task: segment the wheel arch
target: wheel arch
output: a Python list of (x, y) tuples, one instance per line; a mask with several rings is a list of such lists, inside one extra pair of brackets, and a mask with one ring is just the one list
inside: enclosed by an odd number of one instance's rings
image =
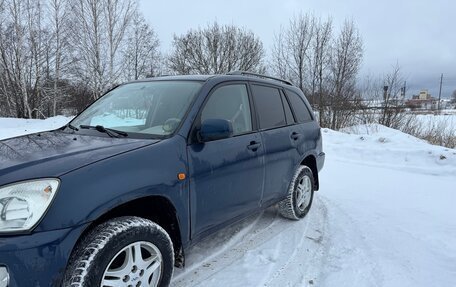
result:
[(175, 254), (175, 267), (183, 267), (185, 263), (184, 253), (181, 236), (179, 219), (175, 208), (171, 201), (165, 197), (161, 196), (148, 196), (135, 199), (119, 205), (113, 208), (101, 215), (87, 226), (80, 236), (73, 248), (72, 254), (78, 245), (87, 234), (97, 226), (111, 219), (126, 216), (135, 216), (151, 220), (161, 226), (169, 235), (173, 243)]
[(309, 167), (311, 170), (313, 174), (314, 178), (314, 188), (316, 191), (319, 190), (319, 180), (318, 169), (317, 165), (316, 158), (313, 154), (309, 154), (311, 155), (307, 155), (301, 162), (300, 165), (304, 165)]

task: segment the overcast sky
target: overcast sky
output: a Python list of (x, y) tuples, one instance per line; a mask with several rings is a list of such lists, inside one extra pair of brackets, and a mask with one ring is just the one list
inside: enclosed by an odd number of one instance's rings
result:
[(272, 46), (274, 33), (288, 24), (289, 19), (298, 13), (312, 13), (323, 18), (332, 16), (336, 32), (346, 18), (353, 19), (360, 31), (364, 44), (364, 59), (361, 75), (369, 74), (378, 75), (389, 72), (398, 61), (407, 80), (408, 89), (407, 93), (408, 97), (422, 89), (429, 89), (434, 96), (438, 96), (440, 73), (444, 74), (444, 86), (443, 96), (448, 97), (456, 87), (456, 0), (381, 0), (377, 1), (365, 0), (275, 0), (243, 0), (220, 1), (212, 0), (170, 0), (162, 1), (140, 0), (141, 10), (160, 38), (162, 51), (168, 51), (174, 34), (180, 35), (192, 28), (204, 27), (215, 21), (224, 24), (232, 24), (251, 30), (263, 40), (265, 50), (269, 53)]

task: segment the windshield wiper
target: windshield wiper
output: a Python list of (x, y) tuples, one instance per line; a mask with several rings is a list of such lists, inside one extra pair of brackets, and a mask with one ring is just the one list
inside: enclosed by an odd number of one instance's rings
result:
[(68, 123), (66, 127), (67, 127), (75, 131), (79, 131), (79, 129), (71, 124), (72, 123)]
[(80, 125), (80, 128), (83, 129), (94, 129), (100, 132), (108, 134), (111, 137), (119, 137), (119, 135), (126, 137), (128, 136), (128, 133), (121, 131), (109, 128), (105, 128), (104, 126), (100, 125), (93, 126), (87, 125)]

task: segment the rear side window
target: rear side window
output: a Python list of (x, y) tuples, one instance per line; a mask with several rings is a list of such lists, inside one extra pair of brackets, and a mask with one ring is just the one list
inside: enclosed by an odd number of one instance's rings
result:
[(259, 121), (259, 125), (260, 129), (265, 129), (283, 126), (287, 125), (286, 124), (286, 119), (282, 103), (280, 91), (276, 88), (269, 87), (256, 85), (252, 85), (253, 98), (258, 115)]
[(312, 117), (306, 105), (303, 100), (298, 94), (294, 92), (288, 91), (287, 94), (289, 98), (290, 102), (291, 105), (295, 114), (296, 118), (299, 123), (307, 122), (312, 120)]

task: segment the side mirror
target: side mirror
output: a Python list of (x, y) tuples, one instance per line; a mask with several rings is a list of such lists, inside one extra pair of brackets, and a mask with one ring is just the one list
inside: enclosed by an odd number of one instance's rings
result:
[(205, 142), (222, 139), (231, 137), (233, 134), (233, 129), (232, 124), (230, 121), (223, 119), (206, 119), (202, 124), (198, 134), (198, 140), (201, 142)]

